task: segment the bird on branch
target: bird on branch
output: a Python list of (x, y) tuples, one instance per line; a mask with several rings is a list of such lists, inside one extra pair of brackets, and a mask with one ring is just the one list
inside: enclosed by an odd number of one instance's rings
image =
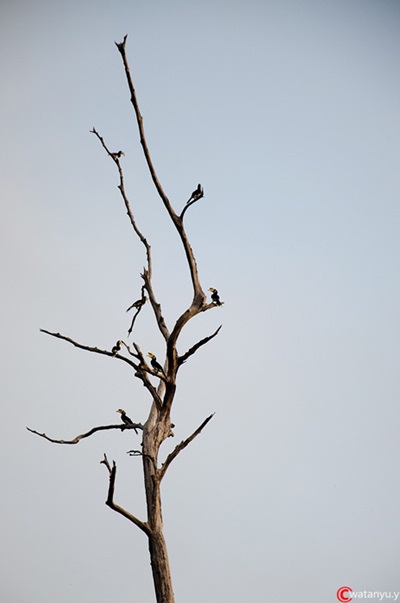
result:
[(197, 188), (192, 192), (191, 196), (187, 202), (186, 204), (188, 204), (196, 201), (204, 196), (204, 191), (201, 185), (202, 184), (198, 184)]
[(133, 308), (140, 310), (144, 304), (145, 304), (148, 299), (147, 296), (143, 296), (145, 297), (139, 299), (132, 304), (126, 311), (127, 312), (131, 310)]
[(118, 340), (112, 349), (111, 352), (113, 355), (116, 355), (119, 350), (120, 352), (122, 341), (123, 340)]
[(124, 152), (120, 150), (120, 151), (114, 153), (110, 153), (111, 157), (115, 160), (119, 159), (122, 157), (120, 156), (125, 156), (125, 154)]
[(151, 362), (150, 363), (155, 372), (160, 372), (166, 377), (165, 373), (162, 367), (157, 360), (155, 355), (151, 352), (150, 352), (146, 355), (151, 358)]
[(218, 292), (216, 289), (211, 287), (210, 289), (209, 287), (209, 291), (211, 291), (211, 297), (212, 301), (214, 304), (219, 306), (223, 304), (220, 300)]
[(121, 414), (121, 419), (125, 425), (130, 426), (132, 426), (136, 434), (138, 433), (138, 432), (135, 425), (131, 419), (127, 416), (124, 409), (119, 409), (115, 412), (117, 412)]
[(116, 412), (121, 414), (121, 420), (127, 425), (133, 426), (134, 424), (132, 420), (127, 416), (125, 410), (123, 409), (118, 409)]
[(118, 159), (121, 159), (122, 155), (125, 157), (125, 153), (123, 151), (119, 151), (116, 153), (110, 153), (111, 157), (115, 160), (113, 161), (118, 161)]

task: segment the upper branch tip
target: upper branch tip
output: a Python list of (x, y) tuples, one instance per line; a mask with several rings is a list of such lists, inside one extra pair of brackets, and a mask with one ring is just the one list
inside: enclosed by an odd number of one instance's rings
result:
[(115, 43), (117, 47), (120, 51), (124, 48), (127, 38), (128, 37), (127, 34), (123, 37), (123, 41), (121, 43), (115, 42)]

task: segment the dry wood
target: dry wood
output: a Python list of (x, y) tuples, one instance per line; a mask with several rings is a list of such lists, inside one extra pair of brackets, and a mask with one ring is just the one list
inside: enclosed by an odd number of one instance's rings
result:
[[(137, 517), (114, 502), (114, 495), (117, 467), (114, 461), (110, 464), (105, 453), (102, 462), (109, 472), (109, 484), (106, 504), (141, 529), (148, 537), (150, 558), (157, 603), (174, 603), (174, 597), (166, 544), (163, 532), (163, 527), (160, 485), (168, 469), (179, 453), (191, 443), (210, 421), (214, 414), (208, 416), (190, 436), (180, 442), (166, 458), (163, 464), (159, 465), (160, 444), (173, 435), (170, 415), (176, 391), (177, 374), (180, 366), (196, 353), (199, 349), (218, 335), (221, 326), (212, 334), (201, 339), (180, 356), (177, 350), (178, 339), (185, 325), (196, 315), (216, 307), (215, 303), (208, 303), (200, 281), (196, 260), (184, 227), (183, 218), (190, 207), (203, 196), (204, 192), (200, 184), (179, 215), (175, 211), (158, 178), (146, 139), (143, 122), (126, 54), (126, 35), (122, 42), (116, 44), (121, 56), (139, 132), (139, 138), (150, 175), (162, 203), (179, 235), (188, 265), (193, 292), (193, 298), (190, 304), (176, 320), (171, 331), (166, 324), (161, 306), (155, 294), (152, 279), (152, 261), (151, 246), (139, 227), (126, 192), (122, 162), (123, 151), (112, 153), (95, 127), (91, 130), (116, 166), (119, 180), (118, 187), (134, 233), (144, 246), (146, 259), (141, 276), (143, 283), (141, 290), (141, 299), (148, 297), (156, 324), (165, 342), (165, 356), (164, 373), (155, 371), (147, 362), (137, 341), (132, 341), (132, 348), (120, 339), (111, 351), (83, 344), (67, 336), (41, 329), (46, 334), (64, 340), (80, 349), (120, 360), (133, 369), (135, 377), (141, 380), (150, 397), (149, 414), (144, 424), (139, 423), (99, 426), (77, 436), (73, 440), (54, 439), (33, 429), (26, 428), (31, 432), (51, 442), (61, 444), (75, 444), (99, 431), (114, 429), (124, 430), (128, 429), (141, 430), (142, 434), (141, 450), (130, 450), (128, 454), (141, 457), (143, 467), (147, 514), (147, 521), (141, 521)], [(128, 336), (132, 331), (143, 305), (133, 306), (138, 308), (132, 320)], [(125, 355), (120, 346), (124, 346), (129, 355)]]
[(95, 427), (89, 430), (88, 432), (81, 434), (70, 440), (57, 439), (51, 438), (44, 433), (41, 433), (28, 427), (27, 426), (27, 430), (53, 443), (64, 444), (69, 444), (71, 445), (79, 443), (83, 439), (89, 437), (95, 433), (99, 431), (114, 429), (118, 429), (122, 431), (132, 429), (137, 433), (137, 429), (143, 430), (143, 425), (140, 423), (134, 423), (131, 425), (122, 424), (114, 425), (108, 425)]

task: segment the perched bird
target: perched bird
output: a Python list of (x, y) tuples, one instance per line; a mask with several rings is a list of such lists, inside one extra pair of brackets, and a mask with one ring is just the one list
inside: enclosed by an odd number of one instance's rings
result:
[(147, 296), (143, 296), (145, 297), (141, 298), (133, 303), (126, 311), (127, 312), (134, 308), (139, 310), (146, 302), (148, 300)]
[(118, 340), (115, 345), (112, 349), (111, 351), (113, 355), (117, 354), (118, 351), (120, 351), (122, 342), (122, 340)]
[(127, 416), (124, 409), (119, 409), (115, 412), (117, 412), (121, 414), (121, 420), (127, 425), (134, 425), (133, 421)]
[(211, 298), (213, 303), (219, 306), (222, 305), (223, 302), (221, 302), (219, 296), (218, 291), (214, 288), (209, 288), (209, 291), (211, 291)]
[(125, 425), (130, 426), (132, 426), (136, 434), (138, 433), (138, 432), (135, 425), (131, 419), (127, 416), (124, 409), (119, 409), (115, 412), (117, 412), (121, 414), (121, 419)]
[(191, 202), (193, 202), (203, 197), (204, 195), (204, 191), (200, 183), (199, 185), (198, 183), (198, 187), (192, 192), (191, 196), (187, 202), (187, 204)]
[(121, 156), (125, 156), (125, 154), (124, 152), (120, 150), (120, 151), (114, 153), (110, 153), (111, 155), (115, 160), (121, 158)]
[(156, 356), (151, 352), (150, 352), (146, 355), (151, 358), (151, 362), (150, 363), (155, 372), (160, 372), (165, 376), (164, 370), (163, 369), (156, 359)]

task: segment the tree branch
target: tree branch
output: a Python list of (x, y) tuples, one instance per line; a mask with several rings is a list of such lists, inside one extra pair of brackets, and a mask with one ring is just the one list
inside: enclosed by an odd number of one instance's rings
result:
[(155, 459), (151, 455), (143, 453), (143, 451), (137, 450), (129, 450), (131, 451), (127, 451), (127, 454), (132, 457), (139, 457), (144, 458), (144, 457), (148, 459), (152, 462), (153, 465), (155, 470), (157, 471), (157, 463)]
[(124, 67), (129, 90), (131, 95), (131, 100), (135, 113), (139, 131), (140, 139), (144, 154), (154, 185), (166, 208), (171, 217), (176, 215), (162, 187), (155, 170), (148, 147), (144, 131), (143, 120), (137, 99), (136, 93), (130, 71), (125, 49), (127, 37), (125, 34), (122, 43), (115, 43), (121, 55)]
[(211, 420), (215, 413), (206, 418), (200, 426), (193, 432), (191, 436), (181, 442), (175, 448), (167, 457), (165, 461), (162, 465), (158, 472), (158, 476), (160, 481), (162, 480), (169, 466), (176, 457), (183, 449), (187, 447), (190, 442), (198, 435), (207, 424)]
[(186, 353), (179, 357), (178, 361), (179, 365), (183, 364), (188, 358), (196, 352), (199, 348), (207, 343), (215, 337), (219, 332), (222, 327), (222, 325), (220, 325), (215, 332), (211, 335), (204, 338), (198, 342), (187, 351)]
[[(54, 337), (61, 339), (70, 343), (76, 347), (87, 351), (109, 356), (115, 358), (122, 360), (128, 364), (137, 371), (139, 369), (138, 365), (124, 356), (120, 354), (114, 354), (110, 351), (101, 349), (96, 347), (89, 346), (81, 344), (70, 338), (59, 333), (55, 333), (44, 329), (40, 329), (39, 331)], [(125, 347), (127, 347), (125, 343)]]
[[(147, 376), (146, 371), (151, 374), (163, 379), (163, 377), (155, 373), (148, 368), (141, 355), (141, 364), (139, 365), (118, 353), (114, 354), (111, 352), (94, 347), (87, 346), (79, 343), (70, 338), (58, 333), (51, 332), (44, 329), (40, 329), (41, 332), (48, 334), (56, 338), (59, 338), (68, 342), (80, 349), (117, 358), (125, 362), (135, 369), (135, 376), (141, 379), (144, 385), (151, 394), (158, 408), (161, 408), (162, 404), (161, 398), (154, 387), (151, 383)], [(122, 342), (130, 354), (138, 358), (139, 360), (140, 356), (133, 354), (130, 350), (128, 345)], [(133, 343), (135, 349), (139, 349), (137, 344)]]
[(113, 502), (115, 485), (116, 475), (117, 468), (114, 460), (111, 467), (106, 455), (104, 453), (104, 459), (99, 463), (105, 465), (109, 473), (110, 479), (107, 499), (105, 504), (115, 511), (119, 513), (138, 527), (149, 537), (152, 535), (152, 531), (148, 527), (147, 523), (143, 522), (120, 506)]
[(194, 296), (192, 304), (199, 308), (205, 303), (206, 297), (201, 287), (199, 279), (196, 261), (184, 228), (182, 219), (174, 211), (169, 200), (162, 187), (155, 170), (147, 143), (143, 123), (143, 118), (141, 114), (126, 54), (126, 42), (127, 36), (124, 36), (122, 43), (115, 43), (121, 55), (124, 67), (132, 104), (135, 113), (139, 131), (140, 141), (148, 168), (155, 187), (168, 213), (178, 232), (183, 244), (189, 267), (194, 291)]
[(188, 209), (190, 207), (195, 203), (201, 199), (204, 195), (204, 193), (200, 195), (193, 199), (188, 201), (185, 205), (179, 217), (182, 222), (183, 222), (184, 215)]
[(51, 438), (44, 433), (39, 433), (39, 432), (28, 427), (26, 427), (27, 430), (53, 443), (62, 444), (70, 444), (70, 445), (79, 443), (79, 441), (85, 438), (89, 437), (96, 432), (99, 431), (114, 429), (119, 429), (123, 431), (127, 429), (134, 429), (137, 434), (137, 429), (143, 430), (143, 425), (140, 423), (136, 423), (131, 425), (122, 424), (114, 425), (101, 426), (95, 427), (83, 434), (78, 435), (74, 439), (70, 440), (55, 439)]
[(157, 301), (152, 287), (151, 278), (151, 272), (145, 268), (141, 276), (144, 282), (144, 286), (149, 296), (150, 301), (158, 327), (166, 342), (170, 336), (169, 331), (167, 327), (162, 313), (161, 306)]
[[(141, 379), (144, 385), (151, 394), (158, 408), (162, 407), (162, 401), (156, 390), (147, 377), (146, 371), (162, 379), (165, 379), (163, 377), (157, 374), (147, 367), (144, 361), (139, 365), (133, 362), (120, 354), (114, 354), (111, 352), (94, 347), (87, 346), (79, 343), (70, 338), (58, 333), (50, 332), (44, 329), (40, 329), (41, 332), (48, 334), (54, 337), (59, 338), (68, 342), (80, 349), (105, 355), (125, 361), (128, 364), (135, 369), (135, 376)], [(139, 356), (134, 355), (126, 344), (122, 342), (127, 349), (129, 353), (139, 359)], [(133, 345), (138, 349), (138, 346), (134, 343)]]
[(124, 178), (122, 169), (120, 164), (119, 157), (115, 153), (111, 153), (106, 145), (102, 136), (98, 133), (94, 127), (91, 131), (99, 140), (103, 147), (107, 153), (114, 161), (117, 166), (119, 174), (119, 178), (120, 182), (118, 187), (120, 191), (122, 197), (132, 226), (136, 234), (145, 247), (149, 272), (151, 273), (151, 248), (146, 239), (139, 229), (137, 225), (126, 194), (124, 184)]
[[(116, 164), (118, 169), (120, 182), (118, 187), (122, 197), (132, 226), (136, 234), (145, 247), (147, 262), (147, 269), (144, 271), (147, 276), (147, 280), (145, 280), (145, 285), (160, 330), (165, 339), (167, 339), (169, 335), (161, 310), (161, 306), (156, 300), (151, 284), (152, 274), (152, 266), (151, 247), (145, 237), (139, 229), (137, 225), (127, 196), (125, 190), (123, 172), (118, 158), (115, 154), (110, 152), (103, 139), (94, 128), (90, 131), (95, 134), (100, 141), (103, 147)], [(134, 319), (133, 320), (130, 331), (131, 329), (132, 331)]]
[(141, 311), (147, 300), (147, 298), (145, 295), (145, 289), (144, 284), (141, 288), (141, 298), (133, 303), (129, 308), (127, 308), (126, 312), (128, 312), (132, 309), (135, 308), (136, 310), (133, 315), (132, 321), (127, 333), (128, 337), (132, 332), (136, 318)]

